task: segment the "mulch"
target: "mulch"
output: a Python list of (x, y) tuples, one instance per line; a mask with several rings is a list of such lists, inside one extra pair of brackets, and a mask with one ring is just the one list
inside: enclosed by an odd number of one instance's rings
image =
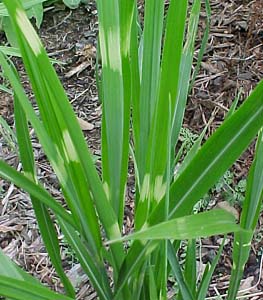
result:
[[(206, 137), (212, 134), (222, 122), (235, 98), (240, 93), (240, 105), (263, 76), (263, 1), (230, 0), (226, 1), (211, 0), (212, 17), (209, 39), (199, 73), (189, 98), (183, 126), (198, 134), (205, 127), (213, 115), (213, 122), (209, 125)], [(84, 133), (88, 144), (93, 154), (100, 156), (101, 105), (97, 93), (95, 71), (96, 40), (98, 31), (97, 12), (95, 5), (93, 1), (74, 10), (70, 10), (60, 5), (55, 5), (47, 9), (42, 26), (39, 33), (51, 57), (64, 63), (54, 65), (77, 115), (84, 123)], [(0, 247), (12, 260), (54, 290), (63, 291), (60, 281), (51, 264), (39, 233), (31, 203), (28, 195), (11, 184), (0, 179)], [(241, 289), (249, 295), (245, 299), (263, 299), (262, 270), (263, 232), (262, 230), (263, 220), (261, 215), (252, 246), (251, 255), (247, 265)], [(73, 252), (68, 249), (58, 227), (63, 265), (78, 288), (78, 299), (96, 299), (96, 294), (90, 286), (86, 277), (82, 272)], [(52, 169), (46, 161), (40, 145), (32, 133), (34, 152), (38, 169), (38, 178), (56, 199), (63, 200), (57, 180)], [(232, 267), (231, 258), (232, 239), (230, 235), (227, 241), (222, 258), (216, 271), (210, 289), (210, 297), (226, 293), (229, 280), (229, 275)], [(18, 151), (15, 141), (9, 145), (0, 132), (0, 157), (17, 169), (22, 169), (18, 157)], [(234, 174), (236, 184), (247, 176), (253, 157), (253, 145), (240, 157), (231, 170)], [(212, 260), (221, 240), (220, 236), (200, 241), (200, 250), (199, 265), (201, 270), (205, 263)], [(0, 113), (11, 127), (13, 127), (13, 112), (12, 97), (0, 91)], [(133, 197), (134, 192), (132, 168), (130, 170), (126, 214), (126, 225), (129, 231), (132, 225)], [(194, 61), (195, 64), (206, 24), (204, 4), (200, 21)], [(22, 80), (29, 94), (30, 90), (21, 62), (16, 59), (16, 65), (20, 71)], [(217, 200), (222, 201), (221, 195), (214, 195)], [(234, 207), (239, 211), (237, 202)], [(98, 171), (100, 166), (98, 161)]]

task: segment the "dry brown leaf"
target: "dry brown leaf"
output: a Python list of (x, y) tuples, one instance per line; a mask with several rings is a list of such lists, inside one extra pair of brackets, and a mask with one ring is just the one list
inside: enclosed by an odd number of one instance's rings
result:
[(94, 129), (94, 125), (93, 124), (86, 121), (78, 117), (77, 118), (77, 119), (82, 130), (85, 131), (89, 131), (93, 129)]
[(219, 73), (219, 70), (213, 66), (213, 65), (209, 63), (201, 62), (201, 64), (202, 68), (209, 72), (213, 74), (215, 74)]
[(82, 283), (88, 279), (86, 274), (83, 271), (80, 265), (81, 264), (76, 264), (78, 265), (74, 265), (67, 273), (67, 275), (71, 282), (74, 287), (77, 287), (81, 281)]
[(1, 233), (5, 233), (15, 231), (21, 231), (23, 229), (23, 225), (22, 224), (18, 224), (20, 225), (10, 226), (0, 225), (0, 231)]
[(91, 44), (87, 44), (82, 50), (81, 54), (86, 58), (88, 59), (92, 58), (96, 58), (96, 48)]
[(78, 65), (75, 67), (74, 67), (69, 71), (65, 74), (65, 78), (70, 78), (76, 74), (78, 74), (85, 70), (90, 64), (90, 62), (88, 61), (84, 61)]
[(253, 286), (254, 276), (250, 276), (248, 277), (241, 282), (240, 288), (239, 290), (241, 294), (243, 290), (245, 292)]
[(217, 205), (217, 207), (223, 209), (232, 214), (233, 214), (237, 221), (239, 218), (239, 212), (226, 201), (221, 201), (223, 202), (219, 202)]

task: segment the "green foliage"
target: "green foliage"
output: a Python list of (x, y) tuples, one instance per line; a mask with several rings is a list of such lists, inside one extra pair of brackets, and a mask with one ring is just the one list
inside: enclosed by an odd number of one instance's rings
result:
[[(43, 3), (47, 0), (22, 0), (22, 4), (27, 14), (28, 18), (33, 18), (37, 27), (39, 29), (43, 19)], [(13, 30), (9, 16), (7, 11), (5, 8), (2, 0), (0, 0), (0, 31), (4, 31), (6, 35), (8, 41), (13, 47), (17, 47), (18, 46), (16, 36)]]
[(71, 9), (75, 9), (78, 8), (81, 3), (85, 4), (89, 3), (90, 0), (46, 0), (45, 6), (47, 6), (51, 5), (55, 3), (64, 3), (67, 7)]
[[(20, 157), (23, 167), (22, 173), (15, 170), (0, 159), (0, 176), (29, 192), (40, 230), (50, 258), (65, 288), (66, 296), (57, 294), (42, 286), (0, 253), (0, 295), (14, 299), (75, 299), (75, 292), (62, 267), (57, 234), (50, 213), (51, 209), (62, 232), (96, 291), (100, 300), (130, 300), (167, 299), (167, 279), (171, 270), (178, 284), (179, 290), (176, 299), (204, 299), (217, 261), (221, 252), (221, 246), (211, 269), (207, 268), (199, 282), (196, 277), (195, 238), (222, 233), (235, 232), (234, 261), (237, 267), (233, 269), (229, 299), (234, 299), (248, 254), (249, 244), (258, 216), (262, 190), (262, 136), (260, 135), (256, 153), (256, 158), (251, 170), (240, 225), (228, 211), (216, 210), (193, 214), (193, 207), (218, 181), (246, 148), (263, 125), (263, 81), (259, 84), (240, 108), (227, 119), (201, 147), (205, 129), (197, 139), (185, 131), (185, 139), (190, 139), (192, 146), (174, 175), (177, 152), (180, 145), (180, 135), (189, 87), (201, 1), (197, 0), (192, 2), (171, 0), (168, 8), (166, 21), (164, 25), (164, 0), (147, 0), (145, 4), (144, 28), (142, 35), (138, 34), (136, 1), (106, 0), (97, 0), (99, 24), (99, 41), (102, 66), (100, 92), (103, 107), (102, 126), (102, 177), (97, 171), (78, 122), (64, 90), (37, 35), (28, 20), (19, 0), (5, 1), (21, 54), (37, 103), (39, 114), (35, 112), (23, 89), (16, 71), (0, 50), (0, 64), (14, 91), (15, 119)], [(29, 132), (28, 124), (32, 126), (59, 181), (67, 209), (59, 203), (38, 182), (35, 162)], [(127, 236), (122, 236), (127, 178), (129, 146), (134, 158), (136, 183), (134, 232)], [(178, 243), (183, 239), (187, 239), (186, 268), (182, 270), (177, 257)], [(133, 144), (129, 145), (130, 128), (132, 123)], [(109, 265), (112, 270), (112, 277), (107, 276)], [(128, 248), (123, 241), (131, 241)]]
[[(242, 179), (240, 180), (236, 183), (233, 172), (232, 173), (229, 169), (210, 190), (203, 198), (199, 203), (199, 207), (205, 209), (207, 208), (210, 201), (214, 198), (218, 196), (223, 197), (223, 200), (229, 201), (230, 205), (238, 204), (240, 206), (241, 206), (245, 198), (246, 186), (246, 179)], [(196, 205), (196, 208), (198, 211), (197, 207)]]
[(3, 138), (6, 143), (10, 148), (11, 150), (16, 151), (17, 151), (17, 139), (15, 134), (11, 127), (10, 127), (2, 116), (0, 116), (0, 136), (1, 134)]
[(182, 145), (183, 151), (181, 151), (185, 154), (187, 154), (193, 146), (195, 142), (198, 138), (198, 135), (193, 133), (190, 129), (183, 127), (180, 131), (179, 141), (183, 142), (182, 143)]
[(71, 9), (75, 9), (82, 3), (86, 4), (86, 2), (87, 4), (89, 0), (63, 0), (63, 3), (68, 7)]
[[(43, 20), (44, 9), (44, 5), (46, 6), (51, 4), (55, 2), (60, 2), (61, 0), (52, 0), (54, 1), (46, 0), (21, 0), (21, 3), (23, 6), (29, 19), (33, 19), (35, 24), (37, 28), (40, 28)], [(3, 0), (0, 0), (0, 31), (4, 31), (7, 39), (10, 45), (14, 47), (18, 47), (18, 45), (15, 33), (14, 33), (8, 13), (3, 4)], [(87, 4), (89, 0), (63, 0), (63, 2), (65, 5), (71, 9), (77, 9), (81, 3)]]

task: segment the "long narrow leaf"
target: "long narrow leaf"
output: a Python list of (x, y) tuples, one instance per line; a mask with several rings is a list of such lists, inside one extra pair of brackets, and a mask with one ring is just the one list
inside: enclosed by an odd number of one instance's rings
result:
[(212, 276), (220, 257), (221, 253), (222, 253), (225, 242), (225, 238), (224, 238), (215, 258), (213, 260), (211, 266), (207, 265), (207, 267), (202, 278), (199, 289), (198, 290), (198, 295), (197, 300), (205, 300), (205, 299), (209, 286)]
[[(120, 240), (124, 241), (129, 240), (147, 240), (170, 239), (176, 239), (180, 240), (187, 239), (191, 239), (213, 235), (231, 232), (236, 232), (240, 230), (240, 228), (236, 223), (235, 218), (232, 214), (220, 209), (215, 209), (210, 211), (206, 212), (179, 218), (170, 220), (139, 231), (131, 234), (120, 239)], [(109, 241), (108, 243), (116, 242), (117, 240), (113, 241)]]
[(186, 155), (177, 172), (174, 173), (175, 177), (179, 176), (184, 170), (195, 156), (196, 154), (199, 150), (201, 146), (201, 144), (203, 140), (205, 133), (210, 123), (210, 121), (205, 128), (203, 130), (196, 141), (195, 141), (193, 145), (189, 151)]
[(134, 6), (134, 1), (120, 3), (116, 1), (98, 1), (98, 7), (100, 30), (100, 49), (102, 56), (102, 79), (103, 101), (102, 147), (102, 156), (103, 178), (105, 189), (107, 191), (109, 200), (117, 216), (120, 224), (122, 225), (124, 209), (124, 195), (127, 176), (128, 151), (129, 147), (129, 128), (131, 93), (130, 56), (131, 25), (133, 20)]
[[(31, 0), (29, 1), (23, 1), (23, 3), (22, 3), (25, 10), (32, 8), (35, 5), (40, 4), (48, 0)], [(9, 16), (8, 12), (4, 4), (2, 3), (0, 3), (0, 16)]]
[(249, 97), (234, 115), (224, 122), (224, 123), (203, 146), (181, 175), (177, 179), (171, 187), (171, 197), (169, 217), (171, 218), (177, 215), (187, 214), (192, 207), (224, 173), (245, 149), (263, 124), (263, 80), (256, 88)]
[[(31, 195), (32, 204), (34, 209), (41, 234), (51, 260), (57, 272), (61, 279), (67, 293), (70, 297), (75, 297), (74, 289), (65, 274), (62, 265), (60, 254), (59, 242), (55, 228), (48, 211), (47, 207)], [(24, 112), (16, 95), (15, 97), (15, 120), (17, 137), (19, 148), (20, 156), (25, 174), (37, 184), (37, 181), (35, 171), (35, 166), (34, 162), (33, 151), (30, 139), (26, 117)]]
[(197, 61), (190, 84), (189, 89), (189, 95), (193, 87), (196, 77), (198, 74), (203, 57), (209, 37), (210, 26), (211, 20), (211, 13), (210, 0), (205, 0), (206, 15), (205, 30), (202, 40), (199, 52), (198, 51), (198, 56)]
[(3, 276), (0, 276), (0, 295), (14, 299), (19, 300), (26, 300), (24, 299), (31, 300), (73, 300), (73, 298), (68, 297), (61, 294), (56, 293), (50, 290), (43, 286), (29, 282), (19, 280)]
[(55, 214), (59, 215), (60, 216), (66, 221), (74, 227), (76, 227), (76, 225), (72, 217), (69, 213), (65, 211), (63, 207), (55, 201), (55, 199), (51, 197), (47, 191), (39, 185), (37, 185), (29, 179), (14, 169), (4, 162), (0, 160), (0, 177), (12, 182), (16, 185), (25, 190), (30, 194), (40, 201), (45, 204), (53, 210)]
[[(182, 173), (171, 186), (171, 193), (169, 214), (169, 218), (176, 216), (184, 215), (189, 213), (195, 204), (224, 173), (246, 148), (263, 124), (263, 82), (262, 80), (248, 98), (238, 110), (218, 128), (216, 132), (211, 136), (198, 152), (194, 159), (190, 163)], [(152, 214), (150, 224), (160, 221), (158, 212), (164, 204), (164, 198)]]
[[(39, 40), (20, 9), (16, 9), (18, 3), (17, 1), (9, 7), (14, 20), (26, 25), (22, 27), (22, 33), (16, 24), (16, 27), (22, 40), (20, 40), (23, 51), (27, 51), (23, 55), (29, 72), (32, 76), (35, 86), (39, 84), (40, 90), (35, 87), (39, 102), (43, 109), (47, 109), (42, 116), (49, 131), (63, 158), (67, 163), (68, 171), (61, 167), (61, 160), (59, 166), (53, 165), (56, 172), (62, 183), (65, 194), (68, 199), (76, 199), (76, 202), (68, 203), (73, 210), (75, 217), (77, 213), (91, 241), (90, 247), (100, 247), (99, 230), (96, 224), (93, 204), (87, 200), (90, 194), (88, 188), (90, 188), (94, 197), (99, 214), (108, 236), (119, 236), (119, 232), (116, 217), (108, 201), (96, 170), (81, 131), (66, 97), (62, 87), (58, 80), (54, 70), (51, 66)], [(118, 254), (114, 255), (117, 260), (121, 259), (121, 254), (122, 250), (118, 246)], [(90, 233), (83, 219), (90, 221), (90, 229), (94, 234)], [(38, 92), (42, 90), (47, 97), (45, 99)], [(55, 155), (48, 155), (53, 164)], [(32, 62), (28, 58), (29, 56), (35, 58)], [(23, 36), (27, 39), (26, 43), (23, 39)], [(31, 123), (31, 116), (27, 116)], [(25, 109), (26, 115), (29, 112)], [(36, 82), (37, 78), (41, 82)], [(45, 147), (45, 142), (41, 144)], [(79, 208), (84, 206), (84, 210)], [(51, 84), (50, 78), (53, 79)], [(96, 250), (96, 258), (98, 252)]]
[(134, 112), (140, 113), (138, 118), (140, 127), (139, 132), (139, 141), (135, 141), (137, 146), (136, 153), (137, 163), (139, 171), (140, 185), (142, 185), (144, 179), (146, 164), (147, 153), (145, 150), (149, 145), (150, 130), (152, 123), (157, 97), (158, 85), (160, 73), (161, 43), (162, 39), (164, 6), (164, 0), (149, 0), (145, 2), (145, 12), (144, 27), (142, 45), (142, 70), (141, 79), (140, 100), (137, 104), (140, 106)]
[[(16, 32), (18, 42), (24, 63), (34, 91), (44, 126), (51, 138), (63, 160), (64, 171), (61, 168), (57, 175), (63, 189), (66, 200), (75, 218), (78, 219), (84, 235), (89, 242), (89, 247), (93, 249), (94, 253), (98, 253), (101, 246), (101, 240), (97, 217), (92, 201), (90, 193), (81, 163), (76, 144), (73, 136), (80, 136), (78, 143), (85, 142), (81, 130), (68, 101), (64, 91), (50, 63), (42, 45), (39, 39), (21, 7), (19, 1), (14, 1), (11, 6), (8, 1), (4, 1), (8, 10)], [(67, 125), (71, 121), (71, 127)], [(74, 134), (71, 129), (74, 128)], [(45, 66), (42, 71), (42, 66)]]
[(247, 262), (249, 255), (251, 246), (251, 242), (253, 235), (257, 222), (259, 215), (263, 197), (263, 160), (262, 156), (263, 150), (263, 134), (261, 129), (258, 139), (256, 149), (256, 153), (254, 161), (250, 170), (248, 180), (246, 194), (242, 211), (241, 216), (240, 224), (243, 229), (246, 230), (246, 235), (236, 234), (234, 241), (233, 260), (233, 266), (232, 270), (228, 295), (227, 299), (231, 300), (235, 298), (237, 294), (241, 279), (243, 274), (245, 263)]
[[(196, 240), (189, 240), (187, 246), (186, 258), (185, 265), (184, 275), (187, 282), (189, 286), (191, 291), (194, 298), (196, 298), (196, 276), (197, 272), (196, 267), (197, 269), (196, 262)], [(177, 298), (180, 299), (182, 298)]]
[[(132, 120), (134, 140), (134, 149), (138, 149), (139, 145), (140, 135), (140, 124), (142, 120), (140, 120), (140, 87), (141, 89), (140, 81), (139, 58), (139, 43), (138, 38), (139, 34), (138, 31), (139, 31), (137, 6), (135, 6), (134, 9), (133, 21), (132, 25), (131, 40), (131, 83), (132, 90), (131, 88), (132, 104), (131, 102), (132, 108)], [(137, 183), (138, 185), (140, 181), (139, 176), (139, 170), (136, 175), (138, 179)], [(134, 160), (137, 167), (137, 163), (135, 159)]]
[(182, 124), (187, 98), (189, 83), (194, 53), (194, 48), (197, 31), (200, 12), (201, 0), (195, 0), (192, 7), (191, 12), (189, 19), (186, 41), (185, 43), (180, 62), (180, 78), (175, 103), (173, 119), (172, 136), (172, 142), (171, 144), (172, 148), (171, 150), (174, 154), (173, 148), (176, 145)]
[[(163, 239), (189, 239), (226, 232), (236, 232), (240, 230), (240, 228), (235, 222), (234, 216), (226, 211), (216, 209), (214, 210), (196, 215), (189, 216), (161, 223), (151, 227), (134, 233), (122, 238), (123, 241), (132, 239), (136, 240), (135, 241), (124, 262), (120, 274), (120, 279), (117, 285), (118, 289), (115, 296), (117, 297), (127, 281), (130, 275), (135, 272), (146, 257), (159, 245), (158, 240)], [(110, 244), (119, 241), (119, 239), (106, 242)], [(147, 243), (143, 240), (151, 240)]]
[(181, 269), (180, 265), (177, 258), (176, 253), (172, 244), (169, 240), (168, 243), (168, 257), (171, 268), (174, 275), (180, 288), (180, 292), (183, 298), (183, 299), (194, 300), (194, 298), (191, 292), (191, 290), (189, 286), (188, 287), (188, 282), (186, 281), (182, 272)]
[(78, 258), (83, 269), (89, 277), (89, 278), (101, 299), (106, 300), (111, 299), (112, 295), (107, 276), (105, 269), (100, 267), (102, 266), (96, 265), (96, 261), (93, 260), (91, 253), (89, 253), (78, 234), (70, 225), (66, 223), (63, 219), (59, 218), (59, 223), (66, 238), (68, 242), (74, 250)]
[(132, 251), (129, 251), (124, 261), (120, 270), (119, 277), (119, 279), (116, 285), (116, 291), (114, 295), (114, 299), (117, 299), (121, 292), (124, 288), (128, 281), (132, 276), (133, 274), (137, 274), (138, 271), (143, 267), (143, 263), (152, 251), (157, 248), (158, 242), (159, 241), (151, 241), (147, 243), (135, 240), (133, 244), (132, 245)]
[(0, 276), (1, 276), (9, 277), (21, 280), (24, 280), (28, 282), (32, 282), (32, 283), (41, 285), (40, 282), (37, 281), (37, 279), (30, 275), (25, 271), (16, 265), (8, 256), (4, 254), (2, 250), (0, 248)]
[[(156, 206), (165, 193), (167, 184), (165, 176), (167, 165), (167, 144), (168, 136), (172, 125), (164, 116), (169, 116), (169, 105), (171, 105), (171, 120), (174, 116), (174, 109), (177, 90), (179, 82), (180, 59), (182, 54), (185, 23), (187, 5), (187, 1), (183, 1), (179, 3), (175, 1), (171, 1), (169, 8), (164, 43), (163, 58), (160, 72), (160, 86), (153, 100), (151, 104), (154, 108), (150, 118), (151, 122), (147, 134), (148, 139), (144, 138), (143, 148), (148, 160), (145, 159), (143, 170), (139, 171), (139, 177), (144, 176), (141, 179), (141, 193), (139, 197), (139, 202), (136, 208), (135, 223), (136, 230), (139, 230), (145, 223), (151, 210)], [(146, 120), (142, 121), (146, 123), (141, 125), (141, 136), (147, 132), (143, 128), (147, 123), (150, 108), (141, 108), (140, 113), (146, 115)], [(156, 80), (158, 80), (159, 73), (156, 73)], [(138, 164), (142, 163), (138, 158)], [(142, 78), (142, 88), (144, 82)], [(145, 88), (149, 88), (147, 84)]]

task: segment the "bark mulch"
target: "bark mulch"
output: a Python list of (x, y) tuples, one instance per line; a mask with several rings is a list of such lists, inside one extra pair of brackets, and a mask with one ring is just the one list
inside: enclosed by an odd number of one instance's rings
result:
[[(184, 126), (196, 134), (200, 133), (213, 116), (213, 120), (208, 128), (206, 138), (221, 124), (236, 96), (240, 93), (240, 103), (248, 96), (252, 89), (263, 77), (263, 1), (230, 0), (226, 1), (211, 0), (212, 17), (209, 39), (199, 73), (189, 98), (184, 122)], [(54, 5), (45, 13), (43, 23), (39, 33), (50, 56), (64, 63), (55, 65), (56, 69), (83, 129), (88, 144), (93, 154), (100, 157), (101, 105), (98, 98), (95, 76), (96, 41), (98, 28), (96, 5), (92, 2), (72, 11), (61, 5)], [(28, 195), (11, 184), (0, 179), (0, 248), (16, 263), (54, 290), (63, 291), (60, 281), (51, 264), (39, 233), (31, 203)], [(262, 228), (263, 220), (261, 215), (241, 288), (247, 295), (245, 299), (263, 299), (262, 268), (263, 234)], [(96, 295), (82, 272), (73, 252), (68, 248), (58, 228), (63, 264), (74, 285), (78, 288), (78, 299), (96, 299)], [(38, 178), (56, 199), (63, 201), (59, 185), (52, 169), (47, 162), (40, 145), (32, 132), (32, 137), (35, 157), (38, 169)], [(228, 237), (221, 260), (213, 278), (209, 293), (210, 297), (226, 293), (232, 266), (231, 258), (232, 237)], [(253, 158), (254, 142), (251, 147), (240, 157), (231, 170), (234, 176), (233, 187), (246, 177)], [(20, 171), (21, 165), (18, 158), (18, 150), (15, 140), (7, 142), (0, 130), (0, 157)], [(222, 240), (221, 236), (201, 240), (198, 265), (201, 270), (207, 262), (212, 260)], [(12, 97), (0, 91), (0, 113), (11, 127), (13, 127), (13, 112)], [(126, 211), (126, 231), (132, 227), (132, 220), (134, 185), (132, 164), (129, 171), (129, 184)], [(199, 27), (195, 58), (195, 63), (205, 28), (206, 14), (203, 6)], [(225, 201), (224, 196), (211, 190), (212, 206)], [(20, 61), (15, 61), (29, 95), (30, 89)], [(236, 212), (240, 213), (240, 203), (236, 202), (232, 204)], [(100, 169), (100, 161), (97, 162), (98, 170)], [(140, 1), (142, 12), (143, 7)]]

